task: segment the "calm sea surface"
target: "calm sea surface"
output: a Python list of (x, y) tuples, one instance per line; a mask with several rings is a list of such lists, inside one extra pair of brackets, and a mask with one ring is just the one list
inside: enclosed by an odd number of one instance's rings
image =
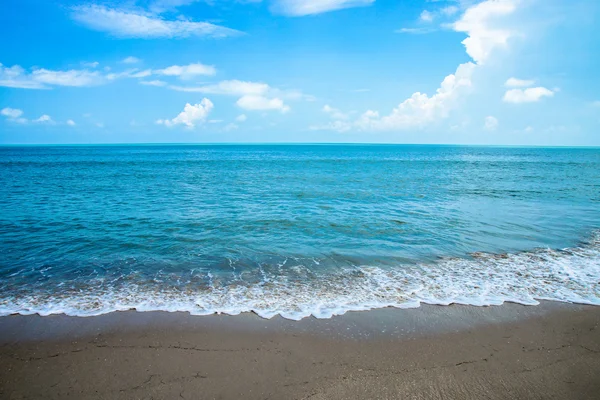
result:
[(542, 299), (600, 304), (600, 186), (600, 149), (456, 147), (451, 146), (329, 145), (168, 146), (130, 146), (0, 147), (0, 313), (93, 315), (122, 309), (188, 311), (194, 314), (254, 312), (267, 318), (277, 314), (294, 319), (312, 315), (324, 318), (347, 311), (389, 306), (413, 307), (422, 302), (438, 304), (460, 303), (483, 305), (514, 301), (530, 305)]

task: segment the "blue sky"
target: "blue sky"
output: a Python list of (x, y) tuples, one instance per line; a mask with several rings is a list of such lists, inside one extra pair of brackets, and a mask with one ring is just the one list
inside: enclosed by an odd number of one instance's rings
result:
[(202, 0), (84, 1), (6, 0), (0, 14), (0, 143), (353, 142), (545, 145), (600, 145), (600, 3), (596, 0), (289, 0)]

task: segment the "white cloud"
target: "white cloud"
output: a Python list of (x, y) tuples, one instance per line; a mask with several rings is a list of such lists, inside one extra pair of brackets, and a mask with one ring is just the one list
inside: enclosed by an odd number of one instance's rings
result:
[(428, 27), (420, 27), (418, 28), (402, 28), (395, 31), (396, 33), (417, 34), (427, 34), (435, 31), (436, 30)]
[[(417, 92), (394, 108), (389, 115), (381, 116), (378, 111), (369, 110), (361, 115), (351, 126), (360, 130), (375, 131), (409, 129), (420, 128), (433, 123), (448, 116), (451, 110), (458, 106), (462, 97), (470, 91), (472, 84), (472, 78), (476, 69), (483, 64), (497, 47), (504, 46), (515, 33), (509, 30), (491, 27), (497, 18), (506, 16), (515, 10), (516, 0), (486, 0), (467, 9), (458, 21), (451, 25), (455, 31), (465, 32), (468, 36), (463, 43), (468, 54), (475, 62), (469, 62), (459, 65), (455, 73), (446, 76), (434, 95), (430, 96), (424, 93)], [(325, 126), (340, 131), (350, 129), (349, 124), (336, 121)]]
[(372, 111), (367, 111), (356, 123), (363, 130), (383, 130), (404, 129), (424, 126), (438, 119), (447, 117), (451, 109), (455, 107), (459, 97), (470, 89), (472, 83), (471, 78), (476, 65), (469, 62), (460, 65), (455, 73), (447, 76), (437, 90), (436, 94), (431, 97), (423, 93), (417, 92), (394, 109), (390, 115), (379, 117), (379, 113)]
[(182, 79), (189, 79), (199, 75), (212, 76), (216, 74), (216, 69), (214, 66), (206, 65), (199, 63), (196, 63), (183, 66), (175, 65), (162, 69), (153, 71), (153, 73), (168, 76), (176, 76)]
[(245, 95), (239, 99), (236, 103), (241, 108), (254, 111), (259, 110), (277, 110), (283, 113), (289, 112), (290, 107), (284, 104), (283, 100), (276, 98), (267, 98), (263, 96), (257, 95)]
[(128, 76), (134, 78), (142, 78), (147, 77), (152, 75), (153, 71), (149, 69), (145, 69), (147, 70), (141, 70), (143, 71), (129, 73)]
[(425, 10), (420, 14), (420, 15), (419, 19), (423, 22), (433, 22), (434, 18), (434, 14), (432, 12)]
[(486, 0), (467, 9), (460, 19), (451, 26), (455, 31), (467, 33), (468, 37), (462, 42), (465, 47), (468, 54), (477, 64), (483, 64), (496, 47), (503, 47), (507, 45), (508, 39), (515, 34), (511, 30), (493, 27), (493, 20), (499, 17), (505, 16), (515, 11), (517, 0)]
[(55, 123), (49, 115), (43, 114), (37, 119), (29, 121), (28, 119), (22, 117), (23, 111), (19, 109), (7, 108), (3, 108), (5, 109), (0, 110), (0, 114), (8, 118), (9, 121), (24, 124), (31, 122), (36, 123), (42, 123), (53, 124)]
[(17, 64), (11, 67), (5, 67), (0, 63), (0, 86), (28, 89), (47, 89), (51, 86), (67, 86), (78, 87), (98, 85), (104, 83), (105, 79), (98, 71), (90, 71), (86, 69), (80, 70), (69, 70), (65, 71), (57, 70), (50, 70), (43, 68), (35, 68), (30, 74)]
[(133, 56), (129, 56), (127, 57), (121, 61), (122, 63), (129, 64), (134, 64), (142, 62), (140, 61), (142, 60), (138, 58)]
[(225, 37), (239, 35), (239, 31), (210, 23), (206, 22), (196, 22), (182, 19), (168, 20), (159, 15), (155, 15), (144, 11), (113, 8), (100, 5), (85, 5), (72, 8), (72, 18), (90, 29), (108, 33), (118, 38), (182, 38), (195, 36), (218, 37)]
[(91, 72), (87, 70), (79, 70), (57, 71), (42, 69), (36, 69), (31, 74), (31, 78), (35, 81), (45, 84), (60, 86), (73, 86), (77, 87), (86, 86), (90, 86), (102, 83), (102, 76), (96, 71)]
[(185, 106), (183, 111), (173, 119), (169, 120), (160, 119), (155, 122), (158, 124), (162, 124), (169, 127), (176, 125), (184, 125), (189, 128), (193, 128), (198, 123), (203, 123), (214, 107), (213, 103), (209, 99), (205, 98), (198, 104), (192, 105), (188, 103)]
[(446, 16), (450, 16), (454, 15), (459, 11), (459, 7), (455, 6), (447, 6), (440, 9), (440, 11), (441, 13)]
[(166, 82), (159, 80), (154, 80), (150, 81), (140, 81), (139, 83), (143, 85), (154, 86), (162, 87), (167, 85), (167, 82)]
[(328, 105), (325, 105), (322, 110), (326, 113), (330, 115), (331, 118), (338, 120), (343, 120), (348, 119), (348, 114), (344, 113), (338, 109), (332, 107)]
[(50, 116), (45, 114), (32, 122), (41, 123), (54, 123), (54, 122)]
[(375, 2), (375, 0), (276, 0), (272, 10), (277, 13), (289, 16), (302, 16), (318, 14), (343, 9), (357, 7), (368, 6)]
[(510, 87), (527, 87), (531, 86), (536, 82), (533, 80), (524, 80), (512, 77), (505, 82), (505, 86)]
[(503, 98), (504, 102), (519, 104), (517, 103), (527, 103), (536, 102), (540, 100), (544, 97), (552, 97), (554, 94), (554, 92), (544, 87), (534, 87), (536, 88), (518, 89), (512, 89), (507, 91)]
[(74, 126), (77, 124), (72, 120), (70, 119), (66, 121), (66, 124), (70, 126)]
[(244, 114), (240, 114), (242, 115), (237, 116), (235, 120), (238, 122), (245, 122), (247, 120), (247, 116)]
[(81, 64), (85, 67), (91, 68), (95, 68), (98, 67), (99, 63), (100, 62), (94, 61), (96, 62), (82, 62)]
[(590, 104), (594, 107), (596, 107), (600, 108), (600, 100), (592, 102), (592, 104)]
[(0, 62), (0, 86), (16, 88), (33, 89), (41, 89), (45, 88), (44, 85), (39, 82), (32, 80), (21, 66), (17, 65), (10, 67), (4, 67)]
[(0, 112), (0, 114), (8, 118), (12, 119), (16, 119), (23, 115), (23, 111), (19, 109), (16, 109), (8, 107), (3, 109)]
[(496, 118), (492, 116), (487, 116), (484, 121), (484, 128), (489, 131), (493, 131), (497, 129), (499, 123), (497, 118)]
[(222, 81), (216, 84), (194, 87), (190, 87), (170, 86), (170, 89), (187, 92), (198, 92), (208, 94), (218, 94), (239, 96), (250, 95), (264, 95), (272, 89), (268, 84), (259, 82), (253, 82), (234, 80), (228, 80), (226, 81)]

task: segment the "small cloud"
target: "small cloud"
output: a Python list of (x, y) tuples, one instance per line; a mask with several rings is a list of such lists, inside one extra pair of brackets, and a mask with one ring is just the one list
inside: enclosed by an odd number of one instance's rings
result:
[(217, 94), (241, 96), (248, 95), (263, 95), (272, 90), (272, 89), (268, 84), (260, 82), (254, 82), (234, 80), (229, 80), (225, 81), (222, 81), (215, 84), (193, 87), (169, 86), (170, 89), (179, 91), (190, 92), (196, 92), (208, 94)]
[(592, 107), (595, 107), (600, 108), (600, 100), (596, 101), (595, 101), (591, 103)]
[(94, 68), (98, 67), (99, 63), (100, 62), (94, 61), (96, 62), (82, 62), (83, 67)]
[(528, 87), (532, 86), (535, 82), (534, 80), (524, 80), (512, 77), (505, 82), (505, 86), (510, 87)]
[(162, 87), (167, 85), (167, 82), (166, 82), (159, 80), (154, 80), (150, 81), (140, 81), (139, 83), (143, 85), (153, 86)]
[(176, 76), (182, 79), (189, 79), (199, 75), (210, 76), (214, 76), (216, 73), (216, 69), (214, 66), (201, 64), (202, 63), (196, 63), (183, 66), (175, 65), (162, 69), (154, 71), (154, 73), (166, 76)]
[(80, 70), (69, 70), (65, 71), (59, 70), (50, 70), (42, 68), (34, 68), (30, 73), (17, 64), (11, 67), (5, 67), (0, 62), (0, 86), (27, 89), (48, 89), (52, 86), (67, 86), (78, 87), (98, 85), (104, 82), (103, 76), (97, 71), (91, 71), (86, 69)]
[(420, 28), (402, 28), (398, 30), (394, 31), (397, 33), (410, 34), (415, 34), (417, 35), (422, 34), (426, 34), (430, 33), (435, 32), (435, 29), (431, 28), (422, 27)]
[(498, 119), (492, 116), (488, 116), (485, 118), (484, 127), (485, 129), (489, 131), (493, 131), (497, 129), (498, 125), (499, 124)]
[(245, 95), (239, 99), (236, 103), (241, 108), (254, 111), (259, 110), (277, 110), (283, 113), (289, 112), (290, 107), (284, 103), (281, 99), (277, 98), (268, 98), (263, 96), (255, 95)]
[(133, 56), (129, 56), (122, 60), (121, 62), (127, 64), (134, 64), (142, 62), (140, 61), (142, 60)]
[(152, 70), (148, 69), (137, 72), (131, 73), (129, 76), (133, 78), (144, 78), (149, 76), (152, 75)]
[(100, 128), (104, 128), (104, 124), (102, 122), (98, 122), (94, 125), (96, 125), (96, 127)]
[(276, 13), (288, 16), (296, 16), (294, 17), (319, 14), (339, 10), (348, 8), (369, 6), (375, 2), (375, 0), (275, 0), (271, 9)]
[(237, 116), (235, 120), (238, 122), (245, 122), (247, 120), (247, 116), (244, 114), (240, 114), (242, 115)]
[(546, 88), (542, 87), (534, 87), (536, 88), (518, 89), (512, 89), (507, 91), (503, 97), (503, 101), (505, 102), (517, 104), (522, 103), (528, 103), (537, 102), (544, 97), (550, 97), (554, 96), (554, 92)]
[(441, 9), (440, 10), (441, 14), (445, 15), (446, 16), (452, 16), (456, 14), (459, 10), (460, 9), (456, 6), (448, 6)]
[(54, 122), (50, 116), (45, 114), (32, 122), (38, 123), (42, 123), (53, 124)]
[(433, 13), (426, 10), (424, 10), (420, 15), (419, 19), (423, 22), (433, 22), (434, 18), (435, 17)]
[(23, 115), (23, 111), (19, 109), (16, 109), (8, 107), (3, 109), (0, 112), (0, 114), (10, 119), (16, 119)]
[(70, 126), (74, 126), (77, 124), (72, 120), (70, 119), (66, 121), (66, 124)]
[(218, 124), (223, 122), (223, 120), (215, 119), (210, 120), (206, 121), (210, 124)]
[(200, 103), (193, 105), (189, 103), (186, 104), (183, 111), (174, 118), (170, 120), (166, 119), (160, 119), (156, 121), (156, 124), (164, 125), (168, 127), (176, 125), (184, 125), (189, 128), (193, 128), (198, 123), (203, 123), (208, 115), (214, 107), (213, 103), (205, 97)]

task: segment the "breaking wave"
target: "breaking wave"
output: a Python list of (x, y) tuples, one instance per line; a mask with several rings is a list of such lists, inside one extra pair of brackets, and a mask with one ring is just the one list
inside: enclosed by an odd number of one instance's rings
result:
[(597, 231), (588, 242), (580, 246), (558, 250), (543, 249), (511, 254), (475, 253), (466, 258), (441, 258), (437, 262), (388, 266), (361, 265), (329, 269), (311, 267), (310, 263), (297, 263), (289, 267), (285, 261), (257, 271), (233, 273), (229, 276), (222, 276), (210, 271), (192, 271), (185, 275), (168, 274), (150, 279), (133, 272), (119, 278), (95, 276), (86, 282), (66, 282), (33, 288), (5, 289), (0, 297), (0, 315), (19, 314), (36, 314), (45, 315), (62, 313), (73, 316), (89, 316), (124, 310), (186, 312), (196, 315), (219, 313), (235, 315), (245, 312), (253, 312), (264, 318), (280, 315), (286, 319), (299, 320), (306, 317), (327, 318), (347, 312), (387, 307), (408, 308), (418, 307), (421, 303), (447, 305), (454, 303), (478, 306), (499, 305), (506, 301), (535, 306), (539, 300), (549, 300), (596, 305), (600, 305), (600, 235)]

